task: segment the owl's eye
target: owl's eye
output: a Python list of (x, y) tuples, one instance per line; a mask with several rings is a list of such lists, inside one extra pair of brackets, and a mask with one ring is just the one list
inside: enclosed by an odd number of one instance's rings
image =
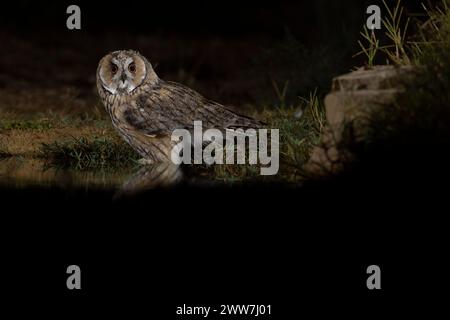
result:
[(112, 63), (111, 66), (111, 70), (113, 74), (116, 74), (118, 70), (118, 68), (116, 64)]
[(130, 63), (128, 67), (129, 71), (132, 73), (134, 73), (136, 71), (136, 67), (134, 63)]

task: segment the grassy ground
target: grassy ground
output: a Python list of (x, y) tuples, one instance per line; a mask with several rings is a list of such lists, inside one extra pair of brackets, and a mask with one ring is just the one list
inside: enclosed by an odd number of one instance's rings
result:
[(280, 170), (276, 176), (260, 176), (260, 172), (259, 167), (247, 165), (217, 165), (212, 168), (213, 172), (211, 174), (216, 179), (229, 182), (250, 180), (251, 181), (258, 181), (295, 183), (303, 180), (305, 175), (303, 169), (309, 158), (312, 148), (319, 145), (321, 136), (325, 126), (325, 120), (324, 107), (321, 101), (315, 93), (311, 93), (310, 97), (306, 99), (299, 99), (297, 106), (267, 107), (254, 116), (267, 122), (267, 127), (279, 129), (280, 139)]
[(69, 115), (48, 113), (36, 114), (29, 116), (20, 115), (8, 113), (1, 116), (0, 125), (0, 154), (28, 158), (45, 158), (54, 163), (66, 167), (76, 167), (80, 169), (105, 167), (109, 161), (116, 166), (120, 162), (124, 163), (131, 158), (132, 151), (117, 135), (112, 128), (108, 120), (99, 118), (76, 115)]
[(85, 123), (83, 119), (77, 117), (56, 115), (52, 114), (34, 114), (31, 116), (26, 116), (8, 113), (1, 115), (0, 126), (0, 149), (2, 153), (25, 157), (36, 157), (40, 155), (43, 144), (49, 144), (58, 141), (71, 140), (82, 137), (92, 137), (96, 136), (103, 137), (113, 137), (112, 133), (106, 121), (98, 120), (87, 120)]

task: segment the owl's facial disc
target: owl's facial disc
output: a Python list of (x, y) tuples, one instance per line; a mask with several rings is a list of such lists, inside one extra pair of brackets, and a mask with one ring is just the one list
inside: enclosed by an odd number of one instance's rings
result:
[(136, 54), (128, 54), (120, 53), (114, 56), (113, 55), (105, 62), (100, 70), (100, 78), (101, 78), (103, 87), (112, 94), (129, 94), (144, 81), (146, 74), (146, 66), (144, 61)]

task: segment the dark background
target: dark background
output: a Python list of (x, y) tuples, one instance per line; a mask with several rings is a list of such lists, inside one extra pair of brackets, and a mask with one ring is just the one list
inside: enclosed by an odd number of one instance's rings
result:
[[(180, 35), (188, 33), (211, 35), (226, 35), (239, 37), (246, 34), (263, 34), (267, 36), (282, 36), (286, 26), (303, 40), (317, 40), (330, 39), (331, 35), (337, 31), (336, 27), (343, 26), (351, 31), (353, 27), (359, 28), (365, 20), (365, 9), (372, 4), (382, 5), (381, 1), (350, 0), (334, 1), (328, 0), (304, 1), (240, 1), (236, 0), (222, 1), (197, 1), (193, 2), (169, 1), (57, 1), (29, 1), (19, 0), (2, 4), (2, 26), (8, 26), (21, 31), (56, 30), (65, 31), (66, 9), (71, 4), (79, 5), (82, 10), (83, 32), (108, 32), (117, 30), (139, 32), (165, 32), (170, 31)], [(404, 1), (403, 5), (411, 12), (419, 11), (422, 1)], [(387, 0), (388, 5), (397, 2)]]
[[(225, 189), (179, 188), (170, 192), (159, 190), (122, 202), (111, 203), (109, 192), (92, 192), (36, 189), (21, 191), (22, 201), (17, 202), (17, 194), (9, 190), (2, 190), (4, 204), (13, 204), (14, 210), (3, 212), (2, 255), (2, 289), (6, 294), (4, 309), (11, 309), (16, 315), (41, 314), (54, 318), (107, 317), (138, 317), (144, 315), (170, 319), (184, 319), (175, 315), (176, 307), (185, 304), (201, 305), (240, 304), (272, 304), (273, 317), (261, 319), (280, 319), (313, 315), (320, 317), (344, 316), (353, 319), (380, 319), (388, 315), (399, 317), (414, 315), (424, 317), (438, 313), (447, 296), (441, 293), (447, 286), (446, 236), (445, 222), (433, 219), (445, 201), (445, 191), (435, 194), (435, 198), (424, 199), (421, 192), (402, 193), (389, 186), (382, 190), (362, 184), (345, 186), (340, 183), (334, 186), (329, 184), (300, 190), (273, 187)], [(66, 290), (66, 267), (73, 264), (79, 265), (82, 271), (82, 288), (79, 292)], [(381, 267), (381, 291), (369, 291), (366, 287), (366, 267), (375, 263)], [(224, 317), (224, 319), (239, 319), (243, 317)]]

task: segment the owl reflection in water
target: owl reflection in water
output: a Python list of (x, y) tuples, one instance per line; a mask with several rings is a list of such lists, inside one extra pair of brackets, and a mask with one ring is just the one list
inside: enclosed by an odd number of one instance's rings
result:
[(261, 127), (261, 122), (251, 118), (237, 114), (229, 108), (205, 98), (194, 90), (177, 83), (162, 80), (156, 74), (148, 60), (137, 52), (131, 51), (115, 51), (102, 58), (99, 64), (97, 72), (97, 88), (102, 101), (111, 118), (113, 125), (119, 133), (143, 158), (140, 162), (147, 163), (168, 162), (171, 158), (171, 151), (175, 142), (171, 141), (171, 134), (176, 129), (182, 129), (193, 130), (194, 121), (202, 121), (203, 130), (211, 128), (222, 130), (240, 128), (244, 129)]

